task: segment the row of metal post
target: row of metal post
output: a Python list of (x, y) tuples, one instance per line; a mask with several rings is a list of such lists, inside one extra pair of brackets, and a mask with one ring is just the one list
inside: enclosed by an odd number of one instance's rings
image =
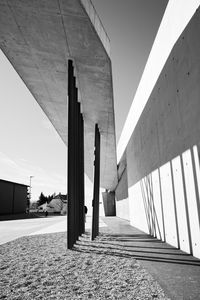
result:
[[(68, 184), (68, 201), (67, 224), (67, 245), (68, 249), (71, 249), (78, 239), (85, 231), (85, 218), (84, 183), (84, 124), (83, 117), (80, 110), (80, 104), (78, 101), (78, 90), (76, 86), (76, 79), (74, 75), (74, 69), (72, 60), (68, 60), (68, 65)], [(95, 126), (95, 146), (94, 177), (93, 205), (92, 228), (92, 240), (99, 234), (99, 199), (100, 177), (100, 133), (97, 123)]]
[(76, 79), (74, 75), (74, 69), (72, 60), (69, 60), (68, 63), (68, 185), (68, 205), (67, 228), (67, 243), (68, 249), (71, 249), (80, 236), (85, 232), (85, 223), (84, 200), (84, 124), (83, 117), (80, 110), (80, 104), (78, 101), (78, 91), (76, 85)]

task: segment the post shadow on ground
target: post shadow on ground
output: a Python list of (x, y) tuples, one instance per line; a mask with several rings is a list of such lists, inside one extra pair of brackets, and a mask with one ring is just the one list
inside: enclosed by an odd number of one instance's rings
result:
[[(110, 235), (104, 236), (98, 240), (98, 239), (92, 242), (89, 241), (86, 234), (86, 238), (81, 240), (74, 246), (73, 250), (79, 252), (92, 253), (100, 255), (108, 255), (117, 256), (125, 258), (131, 258), (136, 259), (139, 261), (149, 261), (155, 262), (166, 263), (182, 265), (200, 266), (200, 260), (196, 259), (191, 255), (177, 249), (171, 246), (163, 248), (159, 247), (159, 248), (165, 251), (155, 251), (154, 246), (148, 247), (149, 251), (142, 245), (135, 250), (135, 245), (133, 244), (138, 242), (134, 239), (137, 235), (126, 235), (130, 238), (133, 237), (132, 241), (133, 245), (125, 246), (122, 239), (120, 243), (117, 237), (121, 237), (121, 235)], [(149, 239), (149, 242), (157, 242), (156, 245), (163, 244), (163, 242), (152, 238), (152, 240)], [(111, 241), (115, 241), (119, 244), (112, 243), (108, 244), (103, 242), (110, 240), (111, 237)], [(144, 238), (143, 242), (145, 243), (147, 242)], [(138, 236), (142, 237), (142, 235), (138, 235)]]

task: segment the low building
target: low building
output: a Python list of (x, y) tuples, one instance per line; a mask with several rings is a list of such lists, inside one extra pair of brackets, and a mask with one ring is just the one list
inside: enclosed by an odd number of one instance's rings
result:
[(37, 212), (45, 212), (47, 209), (47, 202), (37, 207)]
[(28, 186), (23, 184), (18, 183), (0, 179), (0, 213), (1, 215), (6, 214), (11, 214), (26, 213), (27, 205), (27, 190)]
[(67, 212), (67, 196), (65, 195), (59, 194), (57, 195), (51, 200), (49, 204), (47, 204), (47, 211), (50, 212), (61, 213), (59, 214), (65, 215)]

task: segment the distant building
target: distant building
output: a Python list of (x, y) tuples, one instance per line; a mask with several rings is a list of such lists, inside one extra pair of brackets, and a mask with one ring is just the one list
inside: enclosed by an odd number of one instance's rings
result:
[(32, 202), (30, 204), (30, 210), (37, 210), (37, 208), (38, 206), (36, 201)]
[(28, 186), (26, 185), (0, 179), (0, 213), (1, 215), (6, 214), (11, 214), (24, 213), (26, 212), (27, 204), (27, 190)]
[(40, 212), (45, 212), (47, 209), (47, 202), (37, 207), (37, 211)]
[(67, 195), (57, 194), (59, 195), (57, 195), (51, 200), (49, 204), (47, 204), (47, 211), (50, 212), (61, 213), (59, 214), (65, 215), (67, 212)]

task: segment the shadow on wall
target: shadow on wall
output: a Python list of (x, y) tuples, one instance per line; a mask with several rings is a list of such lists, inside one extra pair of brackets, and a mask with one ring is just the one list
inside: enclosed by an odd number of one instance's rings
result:
[(129, 189), (129, 202), (130, 220), (132, 225), (186, 252), (191, 254), (196, 257), (200, 258), (200, 201), (199, 197), (200, 189), (200, 175), (198, 151), (197, 146), (195, 146), (181, 154), (148, 175)]

